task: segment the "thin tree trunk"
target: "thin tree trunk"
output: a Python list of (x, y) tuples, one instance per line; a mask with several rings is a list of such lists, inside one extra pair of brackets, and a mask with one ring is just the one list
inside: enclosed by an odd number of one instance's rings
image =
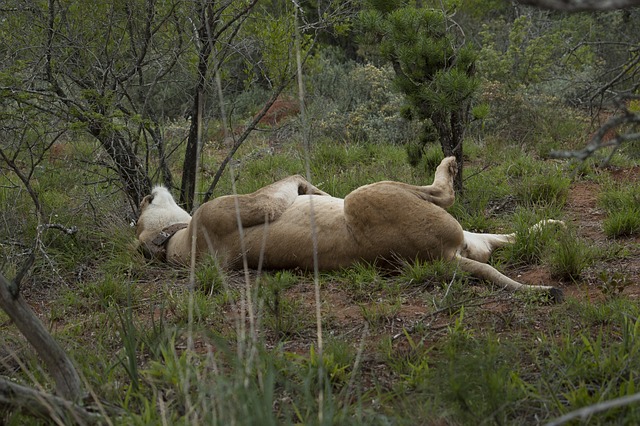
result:
[[(196, 181), (197, 179), (197, 173), (200, 143), (199, 142), (200, 131), (202, 124), (202, 115), (201, 107), (204, 103), (202, 99), (203, 94), (202, 90), (197, 90), (195, 97), (193, 111), (183, 165), (183, 170), (180, 197), (180, 202), (183, 208), (187, 211), (191, 211), (194, 205)], [(202, 86), (205, 86), (203, 81)]]
[(461, 128), (462, 124), (458, 119), (458, 114), (454, 113), (448, 114), (435, 114), (433, 121), (437, 131), (444, 157), (455, 156), (458, 167), (458, 171), (454, 179), (454, 190), (460, 194), (463, 190), (462, 174), (464, 165), (463, 152), (463, 144)]
[(173, 188), (173, 176), (167, 161), (167, 154), (165, 148), (165, 140), (163, 132), (158, 124), (154, 121), (154, 123), (146, 128), (150, 135), (155, 146), (158, 151), (159, 168), (162, 176), (162, 183), (168, 188)]
[(202, 114), (201, 108), (204, 104), (202, 97), (204, 92), (208, 74), (209, 66), (209, 60), (215, 40), (211, 40), (212, 29), (216, 22), (207, 22), (208, 19), (214, 20), (214, 12), (210, 10), (211, 4), (205, 2), (200, 11), (200, 26), (198, 29), (199, 57), (197, 82), (194, 90), (194, 100), (191, 112), (191, 122), (185, 155), (183, 165), (183, 172), (180, 196), (180, 203), (185, 210), (192, 211), (194, 200), (199, 150), (199, 142), (198, 137), (201, 126)]
[[(231, 160), (236, 152), (249, 135), (256, 127), (260, 120), (265, 116), (269, 109), (275, 102), (290, 80), (287, 80), (272, 93), (271, 97), (263, 107), (261, 111), (255, 116), (250, 124), (245, 128), (243, 132), (234, 143), (227, 155), (220, 165), (215, 175), (213, 180), (203, 198), (203, 203), (208, 201), (213, 195), (213, 193), (227, 165)], [(291, 78), (295, 78), (294, 74)]]
[(451, 114), (451, 130), (452, 138), (451, 143), (453, 146), (453, 154), (456, 158), (458, 168), (457, 169), (457, 173), (454, 179), (454, 190), (458, 193), (462, 193), (463, 189), (463, 170), (464, 166), (463, 151), (465, 126), (468, 121), (464, 119), (465, 111), (462, 107), (460, 109), (454, 110)]
[(139, 160), (125, 139), (123, 135), (114, 130), (108, 131), (104, 131), (100, 125), (93, 124), (90, 127), (91, 134), (98, 139), (103, 147), (114, 163), (124, 187), (125, 192), (136, 208), (139, 205), (143, 197), (151, 192), (151, 183), (149, 178)]

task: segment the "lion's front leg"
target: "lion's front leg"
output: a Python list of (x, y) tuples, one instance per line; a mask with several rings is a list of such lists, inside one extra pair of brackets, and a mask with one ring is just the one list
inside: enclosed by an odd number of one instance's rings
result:
[[(513, 244), (515, 243), (518, 236), (516, 233), (506, 234), (472, 233), (474, 232), (464, 231), (464, 242), (460, 252), (461, 256), (482, 262), (487, 262), (493, 251), (498, 248)], [(526, 230), (529, 234), (541, 232), (545, 226), (555, 225), (564, 228), (565, 226), (563, 221), (550, 219), (546, 220), (542, 220)]]
[(292, 179), (298, 183), (298, 195), (312, 195), (329, 196), (331, 195), (321, 190), (309, 182), (303, 177), (300, 175), (295, 175), (286, 179)]
[(286, 178), (264, 187), (250, 194), (234, 196), (234, 207), (243, 227), (255, 226), (267, 222), (274, 222), (294, 203), (298, 196), (306, 194), (317, 195), (329, 195), (314, 186), (301, 176), (295, 175)]

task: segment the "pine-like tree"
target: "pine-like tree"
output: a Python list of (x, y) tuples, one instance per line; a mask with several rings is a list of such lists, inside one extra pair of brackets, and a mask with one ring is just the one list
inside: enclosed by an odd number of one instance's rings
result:
[(402, 0), (368, 0), (368, 7), (361, 12), (359, 19), (361, 25), (363, 46), (374, 46), (377, 54), (391, 63), (395, 72), (395, 85), (404, 94), (407, 104), (403, 111), (404, 117), (421, 120), (423, 124), (421, 139), (417, 144), (408, 146), (409, 160), (413, 165), (419, 163), (425, 145), (431, 142), (439, 142), (445, 156), (455, 156), (460, 167), (455, 180), (456, 191), (462, 190), (463, 140), (464, 132), (469, 120), (471, 100), (479, 84), (474, 74), (476, 54), (472, 46), (466, 43), (461, 29), (446, 11), (424, 7), (413, 6)]

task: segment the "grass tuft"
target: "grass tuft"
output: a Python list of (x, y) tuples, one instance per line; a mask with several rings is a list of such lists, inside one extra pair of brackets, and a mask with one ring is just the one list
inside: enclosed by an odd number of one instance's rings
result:
[(590, 266), (594, 259), (595, 255), (594, 249), (584, 241), (573, 234), (569, 233), (565, 233), (560, 235), (553, 245), (549, 255), (549, 263), (552, 275), (560, 280), (577, 281), (586, 267)]
[(640, 233), (640, 184), (622, 185), (609, 188), (602, 192), (598, 201), (599, 205), (607, 211), (608, 215), (603, 224), (603, 228), (606, 235), (612, 238), (636, 235)]

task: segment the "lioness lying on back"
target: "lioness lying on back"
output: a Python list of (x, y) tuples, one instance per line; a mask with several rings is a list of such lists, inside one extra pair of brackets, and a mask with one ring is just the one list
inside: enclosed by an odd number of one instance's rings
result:
[[(243, 256), (249, 268), (286, 269), (296, 268), (312, 269), (316, 263), (320, 270), (331, 270), (349, 266), (359, 261), (378, 263), (394, 263), (400, 259), (410, 261), (443, 259), (457, 263), (461, 269), (475, 276), (513, 290), (528, 290), (545, 292), (558, 301), (562, 298), (562, 291), (552, 287), (521, 284), (507, 277), (486, 263), (494, 249), (515, 242), (516, 234), (484, 234), (467, 232), (445, 209), (453, 204), (455, 196), (452, 183), (457, 167), (453, 156), (444, 159), (436, 170), (434, 182), (426, 187), (390, 181), (382, 181), (357, 188), (343, 199), (333, 197), (318, 189), (300, 176), (291, 176), (246, 195), (230, 195), (217, 198), (202, 205), (191, 216), (177, 205), (166, 188), (157, 187), (142, 201), (140, 217), (137, 224), (137, 238), (155, 256), (176, 264), (188, 264), (194, 247), (196, 259), (207, 253), (213, 254), (224, 267), (238, 269), (243, 267)], [(535, 225), (533, 229), (558, 221), (548, 220)]]

